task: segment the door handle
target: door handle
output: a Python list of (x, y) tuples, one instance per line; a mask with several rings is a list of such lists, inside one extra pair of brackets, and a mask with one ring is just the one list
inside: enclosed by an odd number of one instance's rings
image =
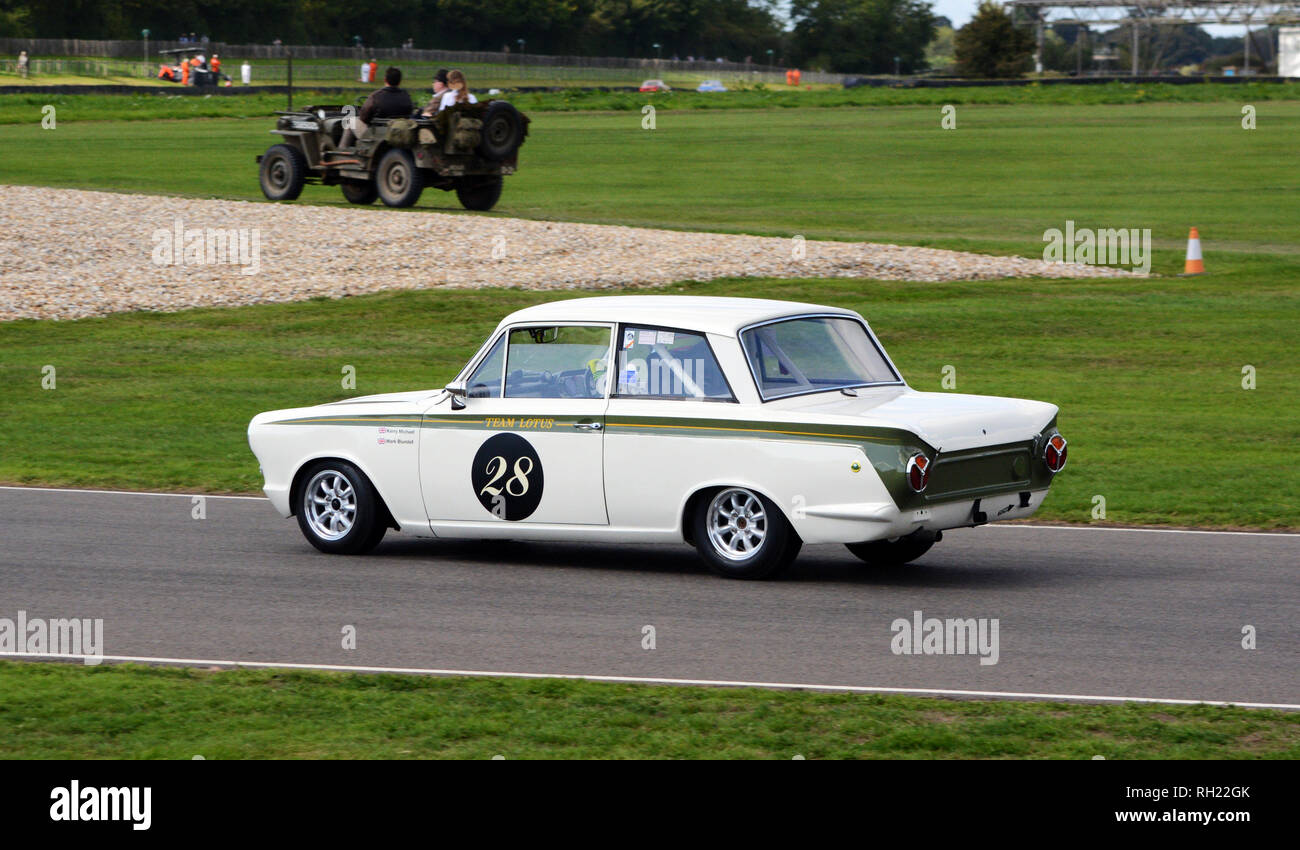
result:
[(598, 422), (578, 422), (573, 425), (574, 429), (589, 431), (600, 431), (603, 429), (603, 425)]

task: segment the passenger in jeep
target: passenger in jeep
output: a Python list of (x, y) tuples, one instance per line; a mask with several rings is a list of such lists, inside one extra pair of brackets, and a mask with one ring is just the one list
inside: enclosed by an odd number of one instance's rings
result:
[(357, 138), (365, 132), (369, 123), (376, 118), (408, 117), (414, 110), (414, 105), (408, 93), (400, 87), (402, 72), (397, 67), (388, 67), (385, 76), (385, 87), (372, 93), (364, 103), (356, 120), (354, 129), (346, 129), (340, 145), (345, 148), (354, 147)]

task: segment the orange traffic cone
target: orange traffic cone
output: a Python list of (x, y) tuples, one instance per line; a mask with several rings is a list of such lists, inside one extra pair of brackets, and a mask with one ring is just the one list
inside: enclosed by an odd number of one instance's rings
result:
[(1189, 235), (1186, 255), (1184, 276), (1200, 275), (1205, 272), (1197, 227), (1191, 227)]

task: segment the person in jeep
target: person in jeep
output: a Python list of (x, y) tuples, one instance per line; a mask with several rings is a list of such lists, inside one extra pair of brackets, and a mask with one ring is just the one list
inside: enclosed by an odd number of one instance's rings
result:
[(385, 87), (372, 93), (364, 103), (354, 123), (356, 128), (345, 130), (340, 147), (349, 148), (355, 145), (356, 138), (364, 133), (369, 123), (376, 118), (409, 117), (414, 110), (414, 105), (410, 96), (400, 85), (403, 73), (397, 67), (389, 67), (385, 74)]

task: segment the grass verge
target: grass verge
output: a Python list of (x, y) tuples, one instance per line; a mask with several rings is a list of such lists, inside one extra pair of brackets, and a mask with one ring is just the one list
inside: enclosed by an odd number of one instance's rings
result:
[(1294, 759), (1300, 757), (1300, 714), (1209, 706), (1095, 705), (940, 700), (909, 697), (613, 684), (579, 681), (343, 674), (290, 671), (210, 671), (118, 665), (85, 668), (67, 664), (0, 662), (1, 758), (42, 759), (228, 759), (367, 758), (392, 759), (449, 758), (728, 759), (1004, 758), (1025, 759)]

